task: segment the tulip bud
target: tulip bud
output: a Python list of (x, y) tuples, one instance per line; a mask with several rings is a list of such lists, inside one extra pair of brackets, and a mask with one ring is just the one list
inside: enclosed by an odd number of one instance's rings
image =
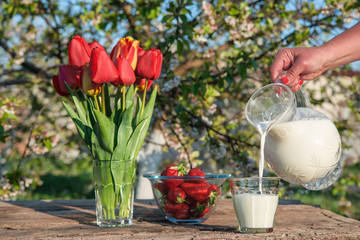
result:
[(121, 38), (115, 46), (112, 51), (110, 55), (110, 56), (112, 60), (116, 65), (116, 60), (121, 56), (125, 57), (125, 58), (130, 64), (133, 70), (135, 70), (138, 61), (137, 56), (138, 58), (138, 50), (140, 42), (135, 40), (131, 37), (127, 37), (125, 38)]
[(112, 82), (118, 80), (119, 76), (119, 74), (114, 64), (105, 50), (96, 47), (92, 51), (90, 61), (90, 72), (91, 80), (95, 83), (100, 84), (108, 82)]
[(135, 83), (136, 79), (135, 74), (129, 62), (122, 56), (121, 56), (116, 60), (116, 64), (119, 75), (119, 79), (118, 80), (113, 82), (114, 85), (131, 85)]
[(70, 65), (74, 66), (81, 67), (90, 60), (91, 49), (85, 39), (77, 35), (70, 41), (68, 49), (69, 61)]
[(152, 80), (159, 78), (161, 70), (163, 57), (161, 52), (157, 49), (152, 49), (145, 51), (145, 52), (139, 59), (136, 70), (136, 76), (139, 78), (146, 78)]
[[(139, 92), (143, 92), (145, 87), (146, 82), (146, 78), (142, 78), (144, 79), (137, 79), (135, 83), (136, 87), (137, 87)], [(148, 83), (146, 91), (148, 91), (153, 82), (153, 80), (148, 80)]]
[(90, 70), (89, 63), (85, 64), (81, 73), (80, 80), (81, 78), (81, 84), (80, 86), (83, 92), (87, 95), (93, 96), (98, 95), (101, 91), (101, 85), (93, 82), (92, 81), (90, 77)]
[(68, 65), (62, 65), (64, 66), (60, 66), (58, 75), (53, 76), (52, 81), (55, 89), (58, 94), (62, 96), (66, 96), (70, 95), (65, 83), (65, 81), (70, 88), (71, 89), (75, 89), (79, 87), (78, 83), (79, 81), (79, 77), (77, 69), (74, 69), (72, 66)]

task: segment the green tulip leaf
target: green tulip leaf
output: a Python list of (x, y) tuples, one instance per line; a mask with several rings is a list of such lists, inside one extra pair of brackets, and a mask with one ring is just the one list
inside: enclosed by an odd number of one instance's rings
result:
[(67, 87), (70, 94), (75, 105), (76, 110), (79, 116), (79, 119), (85, 123), (85, 124), (87, 123), (86, 112), (82, 104), (80, 103), (79, 98), (75, 92), (68, 86), (66, 82), (65, 81), (66, 87)]
[(94, 125), (99, 127), (97, 129), (95, 126), (94, 131), (95, 129), (100, 132), (95, 132), (98, 134), (96, 134), (100, 143), (104, 149), (111, 153), (112, 153), (114, 149), (115, 129), (116, 128), (115, 124), (108, 119), (103, 113), (95, 109), (94, 110), (94, 114), (98, 124)]
[(77, 128), (78, 132), (86, 144), (90, 147), (91, 147), (91, 142), (90, 138), (92, 130), (91, 127), (90, 127), (86, 125), (79, 119), (78, 115), (74, 112), (72, 108), (70, 108), (64, 101), (63, 104), (69, 115), (72, 119)]
[(103, 160), (110, 160), (112, 155), (111, 152), (108, 151), (103, 148), (100, 143), (98, 135), (97, 136), (96, 132), (100, 131), (96, 129), (98, 129), (98, 125), (95, 125), (93, 129), (95, 129), (94, 130), (91, 135), (91, 149), (92, 155), (94, 159)]
[(89, 115), (87, 111), (85, 110), (88, 109), (88, 105), (90, 104), (89, 102), (91, 101), (87, 101), (87, 99), (85, 95), (84, 95), (82, 91), (79, 91), (77, 95), (78, 95), (81, 105), (83, 106), (86, 117), (87, 124), (91, 123), (90, 122)]
[(106, 115), (108, 118), (111, 114), (111, 112), (110, 97), (108, 84), (104, 84), (104, 88), (105, 104), (105, 109)]
[(120, 109), (121, 109), (121, 88), (119, 85), (117, 88), (117, 91), (114, 98), (114, 111)]
[(111, 171), (111, 175), (114, 183), (114, 189), (115, 193), (121, 192), (120, 191), (121, 186), (123, 183), (123, 177), (125, 170), (125, 166), (126, 162), (124, 161), (117, 161), (111, 160), (113, 161), (110, 161), (111, 166), (110, 167)]
[(155, 103), (157, 92), (157, 87), (156, 85), (152, 92), (149, 100), (145, 107), (142, 115), (141, 118), (142, 119), (149, 118), (147, 117), (151, 118), (153, 111)]
[(126, 93), (126, 101), (125, 103), (126, 109), (131, 106), (132, 103), (133, 105), (134, 99), (134, 86), (135, 85), (131, 84)]
[(110, 121), (111, 121), (117, 126), (119, 126), (122, 120), (122, 112), (121, 108), (115, 108), (110, 117)]
[(142, 101), (140, 96), (138, 94), (137, 96), (137, 100), (135, 113), (135, 117), (133, 121), (133, 126), (136, 127), (140, 121), (141, 120), (141, 116), (140, 112), (141, 114)]
[(136, 126), (127, 144), (126, 151), (126, 159), (136, 159), (143, 143), (146, 136), (147, 132), (150, 122), (151, 119), (149, 117), (144, 119)]
[(113, 159), (127, 160), (129, 160), (125, 158), (125, 150), (129, 139), (133, 131), (132, 126), (132, 119), (134, 107), (134, 103), (128, 108), (126, 109), (123, 115), (121, 123), (118, 130), (117, 137), (117, 145), (114, 151), (113, 155)]

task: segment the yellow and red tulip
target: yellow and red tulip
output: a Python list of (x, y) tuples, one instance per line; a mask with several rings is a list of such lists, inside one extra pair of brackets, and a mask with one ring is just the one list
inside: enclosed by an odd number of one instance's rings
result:
[(159, 78), (161, 70), (163, 57), (162, 53), (157, 49), (151, 49), (146, 51), (145, 51), (142, 56), (139, 57), (138, 62), (136, 69), (136, 76), (139, 78), (146, 78), (150, 80), (154, 80), (158, 78)]
[(99, 48), (95, 47), (92, 51), (90, 59), (90, 76), (92, 81), (97, 84), (101, 84), (103, 83), (117, 81), (119, 77), (119, 74), (117, 69), (112, 61), (109, 56), (104, 49)]
[(131, 37), (127, 37), (125, 38), (121, 38), (112, 50), (110, 56), (113, 62), (116, 64), (116, 60), (121, 56), (123, 56), (130, 64), (133, 70), (135, 70), (138, 60), (138, 50), (140, 43), (139, 41), (135, 40)]
[(53, 76), (52, 81), (55, 89), (58, 94), (62, 96), (66, 96), (70, 95), (70, 94), (65, 84), (66, 83), (72, 89), (77, 89), (79, 86), (79, 79), (80, 77), (78, 73), (78, 69), (74, 68), (73, 66), (67, 65), (62, 65), (64, 66), (60, 66), (58, 75)]
[(91, 79), (90, 74), (90, 70), (89, 63), (86, 63), (84, 66), (80, 76), (80, 86), (83, 92), (87, 95), (93, 96), (98, 95), (101, 91), (101, 85), (99, 84), (94, 83)]

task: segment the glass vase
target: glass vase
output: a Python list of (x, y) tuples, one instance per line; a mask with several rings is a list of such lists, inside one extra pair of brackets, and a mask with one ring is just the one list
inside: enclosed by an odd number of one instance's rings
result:
[(136, 165), (135, 160), (99, 160), (95, 159), (93, 162), (93, 173), (95, 193), (96, 209), (96, 217), (97, 225), (101, 227), (120, 227), (132, 225), (134, 193), (134, 189), (136, 174)]

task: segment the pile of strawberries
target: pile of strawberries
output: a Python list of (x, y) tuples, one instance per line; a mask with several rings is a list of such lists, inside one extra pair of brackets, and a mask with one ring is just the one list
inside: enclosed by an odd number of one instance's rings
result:
[[(210, 210), (210, 206), (214, 205), (216, 199), (220, 194), (218, 187), (215, 185), (210, 183), (204, 179), (165, 179), (160, 182), (154, 184), (154, 188), (160, 191), (156, 194), (161, 194), (160, 200), (163, 211), (171, 215), (176, 219), (201, 218)], [(173, 164), (168, 166), (161, 174), (161, 176), (205, 176), (204, 172), (198, 168), (192, 168), (187, 174), (182, 164), (178, 166)]]

